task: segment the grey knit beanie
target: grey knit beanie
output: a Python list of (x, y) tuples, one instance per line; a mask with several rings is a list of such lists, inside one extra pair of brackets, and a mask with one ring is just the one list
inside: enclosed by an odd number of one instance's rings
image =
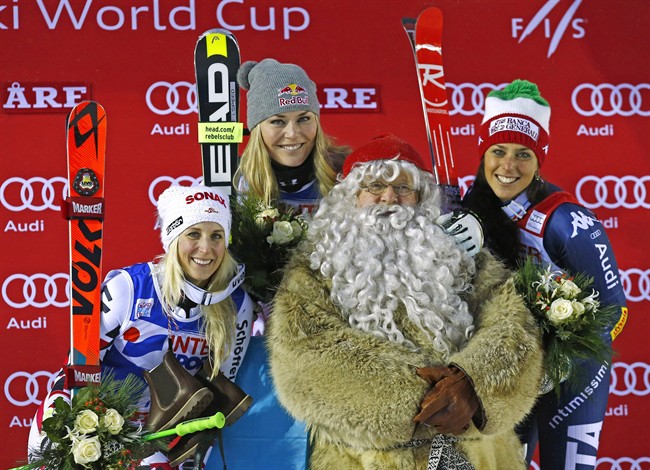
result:
[(243, 63), (239, 69), (237, 76), (238, 83), (241, 88), (248, 91), (247, 96), (247, 127), (252, 130), (257, 124), (271, 116), (292, 111), (311, 111), (317, 115), (321, 114), (316, 92), (316, 85), (309, 78), (302, 68), (293, 64), (283, 64), (271, 58), (259, 62), (251, 61)]

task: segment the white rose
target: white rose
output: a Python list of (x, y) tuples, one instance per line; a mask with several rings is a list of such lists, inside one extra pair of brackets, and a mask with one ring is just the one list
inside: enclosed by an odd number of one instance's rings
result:
[(101, 455), (101, 446), (98, 435), (93, 437), (77, 440), (74, 441), (72, 445), (72, 453), (76, 463), (82, 465), (97, 461)]
[(259, 227), (264, 227), (267, 221), (268, 220), (272, 220), (279, 217), (279, 211), (274, 208), (272, 209), (268, 209), (264, 210), (256, 215), (255, 220)]
[(581, 291), (581, 290), (574, 282), (569, 280), (564, 280), (566, 281), (562, 282), (559, 288), (560, 293), (565, 297), (570, 299), (574, 299)]
[(84, 410), (76, 416), (75, 421), (75, 430), (82, 434), (87, 434), (95, 431), (99, 424), (99, 420), (97, 414), (90, 410)]
[(302, 225), (298, 222), (294, 220), (294, 221), (291, 222), (291, 224), (293, 231), (294, 238), (300, 236), (302, 233), (303, 229)]
[(550, 321), (555, 324), (559, 324), (563, 323), (570, 318), (573, 313), (573, 309), (572, 302), (566, 299), (557, 299), (552, 302), (548, 314)]
[(103, 424), (109, 432), (113, 435), (117, 435), (122, 429), (124, 423), (124, 419), (117, 410), (111, 408), (107, 410), (107, 411), (103, 417)]
[(585, 305), (578, 301), (573, 300), (575, 301), (572, 301), (572, 307), (574, 311), (576, 316), (580, 316), (584, 314), (585, 310)]
[(288, 243), (294, 239), (293, 230), (290, 222), (286, 221), (276, 221), (273, 226), (273, 230), (271, 235), (267, 238), (267, 242), (271, 244), (275, 243), (280, 245)]

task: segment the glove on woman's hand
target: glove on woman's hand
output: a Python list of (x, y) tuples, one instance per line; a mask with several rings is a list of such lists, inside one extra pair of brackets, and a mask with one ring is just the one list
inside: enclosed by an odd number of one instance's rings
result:
[(414, 421), (430, 426), (434, 426), (439, 433), (459, 435), (467, 430), (473, 417), (479, 409), (480, 403), (469, 378), (463, 371), (455, 367), (430, 367), (417, 369), (418, 375), (433, 385), (422, 400), (420, 413), (414, 417)]
[(436, 224), (440, 225), (445, 231), (449, 235), (453, 236), (458, 244), (467, 250), (468, 253), (473, 257), (479, 252), (483, 245), (484, 241), (483, 231), (480, 220), (473, 213), (460, 210), (456, 210), (451, 213), (441, 215), (436, 221)]

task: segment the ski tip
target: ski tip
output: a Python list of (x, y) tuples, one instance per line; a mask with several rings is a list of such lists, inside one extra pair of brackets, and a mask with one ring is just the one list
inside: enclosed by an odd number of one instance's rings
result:
[(442, 12), (439, 8), (435, 7), (428, 7), (419, 14), (417, 21), (420, 21), (421, 18), (425, 18), (429, 21), (439, 21), (441, 24), (443, 16)]
[(236, 41), (236, 39), (235, 34), (231, 31), (226, 29), (220, 28), (213, 28), (203, 32), (199, 37), (199, 41), (205, 37), (212, 34), (222, 34)]

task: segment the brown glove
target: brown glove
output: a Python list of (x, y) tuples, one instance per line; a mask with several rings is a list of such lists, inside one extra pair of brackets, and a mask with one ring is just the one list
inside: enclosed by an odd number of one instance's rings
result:
[(420, 413), (414, 417), (414, 421), (430, 426), (434, 426), (439, 433), (459, 435), (467, 430), (472, 419), (481, 406), (470, 380), (464, 372), (453, 366), (449, 367), (433, 367), (421, 368), (417, 370), (418, 375), (433, 385), (422, 400)]

